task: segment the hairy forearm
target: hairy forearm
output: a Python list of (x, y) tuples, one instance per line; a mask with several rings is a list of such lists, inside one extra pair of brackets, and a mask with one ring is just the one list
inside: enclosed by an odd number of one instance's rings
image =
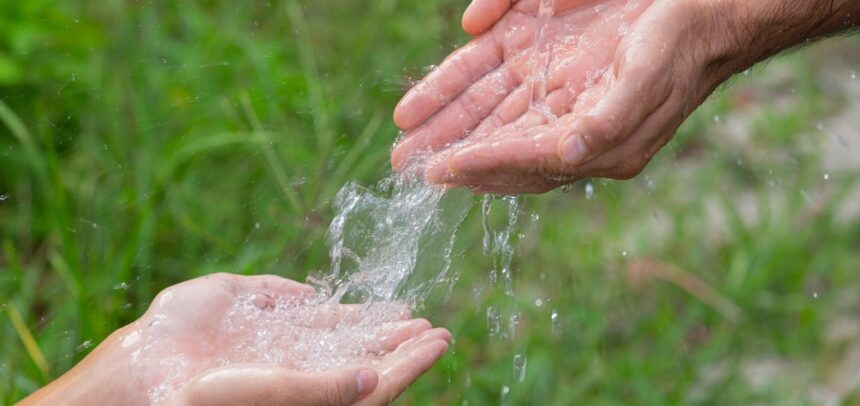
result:
[(732, 74), (745, 69), (786, 49), (805, 44), (820, 38), (855, 29), (860, 25), (860, 1), (856, 0), (704, 0), (703, 5), (709, 17), (711, 33), (715, 40), (711, 47), (711, 55), (713, 63), (721, 66), (725, 73)]

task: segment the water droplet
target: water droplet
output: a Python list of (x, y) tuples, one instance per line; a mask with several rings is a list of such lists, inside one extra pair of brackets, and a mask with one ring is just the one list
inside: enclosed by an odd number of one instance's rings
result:
[(517, 328), (519, 324), (520, 315), (518, 311), (514, 311), (511, 315), (509, 319), (508, 330), (508, 338), (513, 340), (516, 335)]
[(828, 180), (830, 179), (830, 175), (827, 173), (826, 172), (823, 176), (824, 180)]
[(508, 398), (510, 391), (510, 390), (509, 386), (505, 385), (503, 385), (501, 389), (500, 403), (503, 405), (507, 405), (508, 403)]
[(721, 121), (721, 117), (719, 115), (715, 115), (713, 118), (714, 123), (715, 123), (719, 124)]
[(86, 350), (92, 347), (94, 345), (93, 344), (92, 340), (86, 340), (76, 347), (76, 352), (81, 352)]
[(484, 195), (482, 199), (482, 205), (481, 210), (482, 218), (481, 216), (483, 232), (482, 247), (484, 255), (488, 255), (491, 251), (492, 233), (490, 229), (489, 220), (490, 212), (491, 210), (492, 196), (488, 195)]
[(594, 197), (594, 186), (591, 180), (588, 180), (585, 184), (585, 195), (587, 200), (592, 200)]
[(646, 187), (651, 190), (657, 189), (656, 188), (656, 183), (650, 176), (646, 176), (645, 179), (646, 183)]
[(622, 252), (622, 256), (626, 257), (628, 254), (629, 253), (625, 250), (623, 251)]
[(129, 288), (129, 284), (126, 283), (126, 282), (122, 282), (113, 286), (113, 289), (116, 290), (126, 290)]
[(558, 337), (561, 335), (561, 323), (560, 316), (559, 312), (554, 308), (551, 312), (551, 332), (553, 336)]
[(857, 77), (857, 75), (855, 71), (853, 70), (850, 71), (850, 76), (852, 80), (856, 79)]
[(818, 292), (813, 292), (812, 296), (813, 296), (814, 299), (818, 299), (819, 295)]
[(496, 336), (500, 332), (501, 328), (501, 315), (499, 311), (493, 306), (488, 306), (486, 312), (487, 316), (487, 320), (488, 332), (490, 336)]
[(513, 356), (513, 374), (516, 381), (520, 383), (524, 382), (526, 376), (527, 368), (527, 358), (525, 354), (518, 353)]
[(539, 298), (534, 301), (536, 307), (541, 307), (543, 304), (543, 300)]
[(11, 196), (8, 194), (0, 194), (0, 201), (4, 201), (9, 199)]

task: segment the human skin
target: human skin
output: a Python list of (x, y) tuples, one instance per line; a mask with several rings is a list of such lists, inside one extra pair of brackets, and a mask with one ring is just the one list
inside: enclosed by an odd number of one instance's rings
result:
[[(237, 299), (252, 294), (253, 305), (263, 310), (271, 308), (273, 298), (299, 299), (314, 294), (314, 289), (307, 285), (270, 275), (248, 277), (228, 274), (214, 274), (170, 287), (158, 295), (148, 311), (137, 321), (116, 331), (69, 372), (24, 400), (22, 404), (59, 404), (82, 405), (109, 404), (135, 405), (151, 403), (147, 392), (164, 380), (170, 364), (162, 362), (180, 353), (188, 366), (183, 371), (190, 375), (173, 377), (188, 383), (158, 402), (173, 405), (228, 405), (243, 404), (266, 405), (383, 405), (393, 400), (432, 365), (447, 349), (451, 336), (446, 329), (433, 329), (426, 320), (412, 318), (402, 306), (390, 305), (397, 321), (380, 325), (367, 345), (374, 350), (363, 362), (322, 372), (304, 372), (283, 364), (237, 363), (210, 369), (211, 360), (228, 355), (234, 338), (220, 329)], [(307, 329), (331, 329), (337, 322), (345, 322), (359, 311), (352, 305), (322, 308), (307, 320), (300, 320)], [(144, 355), (155, 362), (133, 361), (136, 352), (149, 337), (157, 337), (159, 345), (146, 347)], [(286, 340), (284, 346), (296, 345)]]
[(790, 47), (854, 28), (860, 21), (860, 2), (853, 0), (558, 0), (557, 13), (549, 20), (547, 36), (553, 54), (546, 79), (546, 99), (530, 107), (533, 90), (528, 87), (542, 66), (527, 61), (535, 41), (535, 20), (540, 0), (474, 0), (464, 14), (462, 27), (476, 38), (455, 52), (405, 95), (395, 110), (394, 119), (405, 134), (391, 154), (394, 170), (404, 170), (415, 157), (429, 155), (422, 169), (429, 182), (468, 187), (474, 191), (512, 194), (542, 193), (586, 177), (629, 179), (639, 174), (660, 148), (667, 144), (685, 119), (721, 84), (735, 74)]

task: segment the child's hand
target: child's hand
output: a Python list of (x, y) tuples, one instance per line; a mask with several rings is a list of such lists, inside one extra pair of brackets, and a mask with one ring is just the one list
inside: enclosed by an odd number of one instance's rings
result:
[[(443, 329), (432, 329), (426, 320), (414, 319), (399, 305), (374, 305), (391, 315), (388, 323), (380, 323), (365, 339), (343, 344), (345, 348), (330, 348), (332, 352), (344, 351), (356, 354), (347, 365), (319, 372), (303, 372), (302, 368), (313, 357), (300, 349), (314, 347), (300, 341), (330, 331), (340, 323), (348, 323), (359, 314), (356, 305), (342, 305), (307, 307), (293, 317), (289, 314), (279, 315), (286, 324), (261, 327), (235, 311), (245, 303), (264, 317), (284, 301), (300, 302), (315, 292), (310, 286), (274, 276), (241, 276), (226, 274), (215, 274), (179, 284), (163, 291), (139, 320), (117, 331), (70, 372), (24, 402), (60, 400), (64, 403), (93, 404), (145, 404), (153, 401), (172, 404), (228, 405), (239, 404), (386, 404), (395, 398), (432, 365), (447, 349), (450, 333)], [(263, 347), (256, 346), (261, 330), (272, 334), (274, 339)], [(281, 355), (276, 360), (270, 356), (276, 353)]]

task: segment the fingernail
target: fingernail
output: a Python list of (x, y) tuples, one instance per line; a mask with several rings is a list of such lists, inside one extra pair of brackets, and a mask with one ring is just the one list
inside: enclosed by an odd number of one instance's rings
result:
[(359, 395), (363, 395), (368, 393), (374, 389), (378, 382), (378, 377), (375, 371), (367, 369), (364, 369), (359, 371), (356, 375), (357, 383), (357, 387)]
[(565, 164), (578, 164), (585, 160), (587, 153), (587, 148), (581, 137), (577, 135), (572, 135), (566, 139), (563, 143), (561, 151), (561, 157)]

